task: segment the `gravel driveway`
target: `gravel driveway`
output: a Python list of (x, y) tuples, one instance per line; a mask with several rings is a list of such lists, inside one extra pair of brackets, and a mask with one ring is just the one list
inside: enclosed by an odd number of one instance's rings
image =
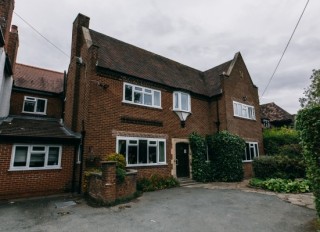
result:
[[(317, 216), (314, 210), (298, 206), (285, 202), (274, 196), (257, 193), (250, 193), (237, 190), (228, 190), (179, 187), (172, 189), (147, 193), (133, 202), (109, 208), (94, 208), (87, 205), (85, 201), (60, 197), (56, 198), (47, 198), (32, 200), (19, 201), (12, 203), (0, 203), (0, 231), (10, 232), (15, 231), (50, 231), (82, 232), (80, 231), (137, 232), (149, 231), (192, 232), (262, 232), (267, 231), (296, 232), (311, 231), (307, 229), (311, 220)], [(73, 205), (71, 200), (75, 200), (77, 204)]]

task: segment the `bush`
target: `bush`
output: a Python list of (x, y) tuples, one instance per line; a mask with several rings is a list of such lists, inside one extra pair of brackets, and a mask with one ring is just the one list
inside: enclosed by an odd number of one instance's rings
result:
[(126, 161), (125, 157), (121, 154), (116, 153), (112, 153), (108, 155), (105, 160), (108, 161), (116, 161), (117, 163), (117, 167), (125, 170), (126, 166)]
[(175, 178), (171, 176), (169, 177), (161, 176), (157, 174), (153, 174), (150, 178), (143, 178), (137, 181), (137, 190), (140, 191), (145, 192), (158, 190), (176, 187), (179, 186), (179, 182)]
[[(277, 155), (282, 154), (283, 150), (280, 149), (287, 149), (281, 147), (286, 146), (290, 146), (294, 145), (294, 147), (299, 147), (299, 135), (297, 131), (293, 129), (282, 127), (283, 128), (279, 128), (265, 129), (263, 132), (263, 139), (265, 154), (268, 155)], [(293, 149), (295, 155), (301, 156), (301, 153), (296, 154), (298, 150), (299, 152), (299, 148), (295, 149)], [(283, 155), (288, 155), (286, 152), (289, 150), (284, 150), (285, 154)]]
[(299, 158), (290, 158), (286, 156), (262, 156), (253, 160), (253, 169), (255, 177), (263, 179), (274, 178), (282, 178), (286, 179), (305, 178), (305, 164), (303, 160)]
[(214, 168), (211, 162), (206, 162), (206, 142), (204, 138), (196, 133), (192, 133), (189, 137), (190, 144), (192, 155), (192, 176), (194, 180), (201, 182), (209, 182), (214, 180)]
[(306, 108), (298, 112), (297, 121), (297, 128), (299, 131), (300, 137), (302, 142), (303, 152), (307, 168), (307, 177), (310, 181), (314, 193), (317, 213), (320, 218), (320, 116), (319, 118), (320, 112), (320, 106), (316, 106), (314, 107)]
[(266, 180), (256, 179), (258, 178), (254, 178), (250, 180), (249, 184), (250, 186), (264, 189), (276, 192), (295, 193), (303, 193), (310, 192), (310, 182), (307, 180), (291, 180), (276, 178), (275, 180), (274, 178)]
[(223, 131), (212, 136), (212, 141), (213, 157), (213, 162), (212, 162), (215, 166), (214, 171), (215, 169), (216, 174), (215, 176), (216, 180), (229, 182), (236, 181), (240, 181), (243, 179), (244, 175), (242, 160), (245, 147), (245, 141), (241, 138), (226, 131)]

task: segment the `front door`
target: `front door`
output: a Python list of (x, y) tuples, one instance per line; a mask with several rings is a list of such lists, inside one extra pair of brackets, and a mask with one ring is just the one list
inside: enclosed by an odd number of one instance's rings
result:
[(176, 146), (176, 171), (177, 177), (189, 177), (189, 144), (187, 143), (177, 143)]

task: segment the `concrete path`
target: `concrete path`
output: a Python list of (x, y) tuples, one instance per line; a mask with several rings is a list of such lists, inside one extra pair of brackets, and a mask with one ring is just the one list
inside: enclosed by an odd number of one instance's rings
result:
[(233, 189), (240, 190), (246, 192), (251, 192), (264, 194), (269, 195), (274, 195), (283, 200), (287, 202), (291, 203), (295, 205), (306, 207), (311, 209), (315, 209), (314, 197), (312, 193), (293, 194), (291, 193), (278, 193), (249, 187), (249, 180), (245, 180), (241, 182), (230, 183), (222, 182), (201, 183), (191, 184), (183, 187), (194, 188), (216, 189)]

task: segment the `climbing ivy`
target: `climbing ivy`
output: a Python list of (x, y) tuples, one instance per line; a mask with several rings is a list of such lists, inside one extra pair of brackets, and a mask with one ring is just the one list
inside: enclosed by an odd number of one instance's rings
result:
[(303, 152), (307, 168), (307, 176), (311, 183), (311, 187), (313, 191), (315, 198), (316, 208), (319, 218), (320, 216), (320, 106), (315, 106), (311, 107), (308, 107), (299, 111), (297, 118), (297, 123), (296, 125), (300, 135)]

